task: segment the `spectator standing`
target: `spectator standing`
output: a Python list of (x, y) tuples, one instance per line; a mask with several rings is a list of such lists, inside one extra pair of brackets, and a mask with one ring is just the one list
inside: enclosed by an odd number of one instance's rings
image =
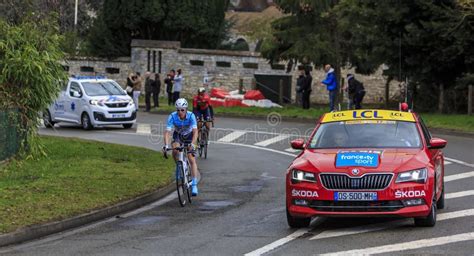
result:
[(170, 106), (174, 105), (173, 96), (173, 84), (174, 74), (174, 70), (171, 70), (167, 75), (164, 81), (165, 85), (166, 88), (165, 88), (168, 98), (168, 105)]
[(159, 73), (156, 73), (152, 84), (152, 92), (153, 98), (154, 108), (158, 108), (159, 106), (159, 96), (161, 89), (161, 82)]
[(365, 95), (365, 89), (363, 85), (360, 81), (356, 80), (353, 74), (349, 74), (347, 75), (348, 87), (348, 91), (350, 96), (352, 93), (352, 103), (351, 105), (355, 106), (355, 109), (360, 109), (362, 108), (361, 104)]
[(135, 74), (131, 72), (127, 78), (126, 89), (127, 94), (131, 97), (133, 98), (133, 94), (134, 78)]
[(304, 74), (304, 70), (300, 70), (299, 72), (300, 72), (298, 79), (297, 77), (296, 86), (296, 104), (298, 105), (302, 104), (302, 89), (304, 85), (304, 81), (305, 77)]
[(173, 101), (176, 102), (176, 100), (180, 98), (180, 93), (182, 90), (182, 88), (184, 80), (181, 69), (179, 69), (178, 68), (177, 73), (174, 77), (173, 82), (174, 80), (173, 89)]
[(151, 74), (148, 70), (145, 74), (145, 103), (146, 107), (145, 108), (145, 112), (149, 112), (151, 107), (150, 100), (153, 88), (152, 87), (153, 81), (151, 78)]
[(306, 69), (305, 72), (304, 80), (303, 80), (302, 99), (303, 109), (309, 109), (310, 107), (310, 95), (312, 91), (312, 77), (309, 69)]
[(139, 99), (141, 92), (142, 85), (142, 81), (141, 74), (138, 72), (136, 72), (136, 75), (132, 78), (134, 78), (133, 85), (133, 99), (137, 112), (139, 108)]
[(321, 83), (321, 85), (326, 86), (329, 93), (329, 107), (331, 112), (336, 110), (335, 109), (335, 102), (337, 90), (337, 83), (336, 76), (334, 70), (331, 66), (332, 65), (326, 64), (328, 65), (325, 65), (324, 69), (326, 73), (326, 78)]

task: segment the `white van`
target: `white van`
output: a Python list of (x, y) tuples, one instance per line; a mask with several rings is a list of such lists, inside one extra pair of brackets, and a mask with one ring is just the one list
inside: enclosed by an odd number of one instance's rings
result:
[(53, 127), (55, 123), (62, 122), (80, 124), (84, 129), (88, 130), (98, 126), (113, 125), (121, 125), (126, 129), (131, 128), (136, 121), (136, 108), (133, 101), (121, 87), (113, 80), (100, 76), (81, 76), (70, 78), (66, 85), (62, 89), (58, 97), (43, 113), (43, 120), (46, 127)]

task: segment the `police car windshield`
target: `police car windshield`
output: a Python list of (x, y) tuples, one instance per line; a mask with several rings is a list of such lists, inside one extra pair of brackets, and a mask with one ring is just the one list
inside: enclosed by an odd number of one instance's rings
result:
[(125, 95), (126, 93), (118, 85), (114, 83), (109, 81), (105, 82), (101, 82), (97, 81), (99, 82), (83, 82), (82, 84), (87, 95), (92, 96), (99, 96), (118, 95)]
[(309, 147), (314, 149), (323, 148), (421, 148), (421, 139), (415, 123), (411, 122), (397, 121), (365, 120), (360, 121), (350, 121), (323, 123), (319, 128), (311, 140)]

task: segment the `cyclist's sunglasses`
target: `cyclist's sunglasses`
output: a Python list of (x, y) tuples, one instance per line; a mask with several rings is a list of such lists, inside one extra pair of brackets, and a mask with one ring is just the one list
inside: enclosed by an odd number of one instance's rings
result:
[(184, 109), (177, 109), (178, 112), (185, 112), (187, 110), (183, 108)]

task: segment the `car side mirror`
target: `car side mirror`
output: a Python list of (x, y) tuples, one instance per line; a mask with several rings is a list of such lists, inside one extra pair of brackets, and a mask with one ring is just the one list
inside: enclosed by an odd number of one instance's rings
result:
[(432, 138), (430, 141), (429, 149), (440, 149), (444, 148), (447, 144), (447, 141), (439, 138)]
[(294, 149), (300, 150), (304, 149), (304, 143), (305, 143), (303, 139), (296, 139), (292, 141), (291, 142), (291, 147)]

